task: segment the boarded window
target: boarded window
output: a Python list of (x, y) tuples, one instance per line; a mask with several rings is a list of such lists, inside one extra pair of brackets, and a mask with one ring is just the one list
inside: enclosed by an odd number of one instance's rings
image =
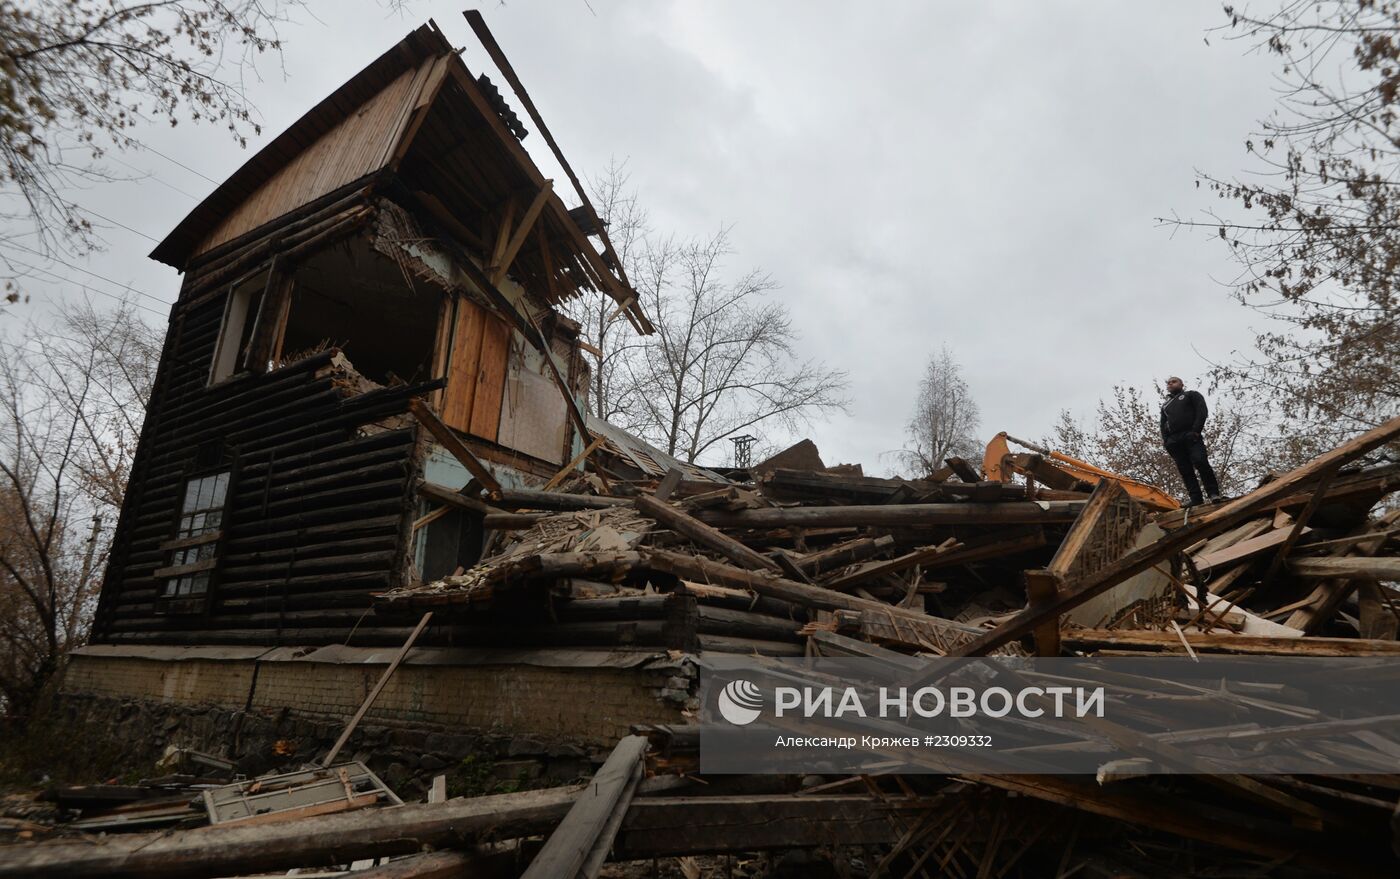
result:
[(171, 554), (168, 567), (156, 573), (165, 577), (163, 597), (178, 599), (207, 595), (211, 576), (216, 560), (217, 541), (221, 534), (230, 473), (224, 471), (191, 479), (186, 482), (181, 500), (180, 515), (175, 536), (169, 544)]
[(502, 401), (511, 334), (510, 326), (479, 305), (460, 297), (456, 304), (456, 315), (443, 404), (443, 420), (454, 429), (494, 442), (498, 439)]

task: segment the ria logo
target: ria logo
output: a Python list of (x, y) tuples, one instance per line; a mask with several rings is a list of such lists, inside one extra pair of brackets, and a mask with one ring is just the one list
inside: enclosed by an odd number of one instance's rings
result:
[(718, 708), (722, 717), (731, 724), (739, 726), (747, 725), (759, 717), (763, 703), (760, 689), (750, 681), (740, 679), (729, 682), (723, 689), (718, 698)]

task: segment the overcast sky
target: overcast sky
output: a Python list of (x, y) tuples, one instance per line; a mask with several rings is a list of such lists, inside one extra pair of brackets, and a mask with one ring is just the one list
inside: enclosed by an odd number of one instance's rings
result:
[[(982, 408), (982, 434), (1044, 435), (1062, 407), (1087, 416), (1116, 381), (1144, 385), (1175, 372), (1191, 379), (1248, 342), (1260, 318), (1233, 302), (1222, 283), (1236, 274), (1222, 243), (1201, 232), (1170, 234), (1153, 217), (1198, 215), (1211, 201), (1194, 183), (1195, 168), (1230, 175), (1248, 166), (1242, 140), (1272, 105), (1272, 61), (1207, 32), (1225, 20), (1215, 0), (1128, 4), (1116, 2), (877, 3), (514, 0), (482, 11), (572, 164), (588, 177), (623, 159), (657, 230), (692, 237), (731, 223), (735, 272), (759, 266), (773, 276), (801, 334), (801, 353), (850, 372), (852, 406), (808, 430), (828, 463), (856, 461), (882, 473), (899, 446), (924, 359), (947, 342)], [(176, 273), (144, 257), (158, 239), (253, 151), (422, 21), (433, 16), (474, 72), (495, 73), (460, 14), (463, 3), (411, 3), (402, 17), (363, 1), (311, 4), (316, 17), (286, 28), (283, 64), (265, 63), (249, 91), (263, 118), (263, 134), (241, 151), (217, 126), (155, 126), (136, 135), (154, 150), (121, 155), (109, 168), (142, 179), (91, 187), (70, 197), (109, 219), (107, 252), (53, 268), (30, 285), (36, 300), (27, 314), (46, 315), (53, 297), (135, 288), (160, 324), (180, 285)], [(546, 145), (535, 135), (524, 142), (550, 176)], [(758, 430), (767, 444), (785, 440), (775, 431)]]

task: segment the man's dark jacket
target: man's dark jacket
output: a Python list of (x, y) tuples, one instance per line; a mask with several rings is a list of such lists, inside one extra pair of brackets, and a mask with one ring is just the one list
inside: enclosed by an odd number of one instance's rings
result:
[(1206, 401), (1200, 393), (1194, 390), (1184, 390), (1167, 397), (1161, 408), (1161, 430), (1164, 443), (1171, 443), (1185, 438), (1187, 434), (1193, 433), (1198, 435), (1202, 433), (1208, 414)]

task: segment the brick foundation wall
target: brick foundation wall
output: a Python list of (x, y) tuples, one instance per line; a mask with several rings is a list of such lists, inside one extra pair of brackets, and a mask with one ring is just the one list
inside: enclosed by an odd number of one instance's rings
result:
[[(571, 741), (604, 748), (627, 734), (632, 723), (679, 723), (694, 677), (675, 662), (643, 662), (632, 667), (519, 664), (402, 664), (366, 716), (366, 722), (403, 726), (423, 725), (464, 731), (530, 735), (553, 741)], [(349, 719), (385, 669), (385, 662), (319, 662), (308, 659), (292, 660), (184, 658), (173, 659), (81, 654), (70, 657), (61, 692), (68, 695), (240, 710), (249, 705), (253, 713), (269, 715), (285, 711), (309, 717)]]

